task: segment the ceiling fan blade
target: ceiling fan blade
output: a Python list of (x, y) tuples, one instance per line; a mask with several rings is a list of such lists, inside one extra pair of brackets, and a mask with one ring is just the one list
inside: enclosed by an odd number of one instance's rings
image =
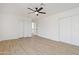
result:
[(37, 12), (38, 10), (37, 6), (36, 8), (35, 8)]
[(30, 12), (27, 14), (36, 13), (34, 12)]
[(42, 10), (43, 8), (44, 7), (40, 7), (37, 11), (38, 12)]
[(40, 12), (38, 13), (46, 14), (46, 12)]
[(29, 9), (35, 12), (36, 11), (30, 8), (27, 9)]

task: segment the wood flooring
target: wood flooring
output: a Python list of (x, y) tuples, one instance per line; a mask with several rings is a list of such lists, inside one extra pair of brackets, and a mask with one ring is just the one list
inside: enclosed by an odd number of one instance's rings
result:
[(0, 41), (0, 55), (78, 55), (79, 53), (79, 47), (77, 46), (72, 45), (60, 42), (55, 41), (48, 39), (37, 36), (33, 36), (32, 38), (23, 38), (11, 40)]

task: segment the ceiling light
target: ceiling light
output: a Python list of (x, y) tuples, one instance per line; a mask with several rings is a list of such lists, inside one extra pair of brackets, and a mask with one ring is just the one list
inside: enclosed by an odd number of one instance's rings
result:
[(35, 14), (38, 14), (38, 12), (35, 12)]

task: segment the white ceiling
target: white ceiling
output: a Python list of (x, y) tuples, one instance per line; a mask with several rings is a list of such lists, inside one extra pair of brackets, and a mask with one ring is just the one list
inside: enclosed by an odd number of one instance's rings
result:
[[(25, 16), (33, 19), (37, 19), (38, 18), (39, 19), (40, 18), (46, 17), (50, 15), (52, 15), (57, 13), (62, 12), (67, 10), (72, 9), (77, 7), (79, 7), (79, 4), (78, 3), (45, 3), (44, 9), (42, 11), (46, 12), (46, 15), (43, 15), (43, 14), (39, 14), (39, 16), (36, 16), (34, 13), (33, 14), (27, 14), (32, 11), (27, 9), (28, 7), (34, 9), (35, 7), (40, 7), (40, 3), (17, 3), (15, 4), (15, 3), (8, 3), (8, 4), (7, 3), (6, 4), (4, 3), (4, 4), (1, 3), (0, 5), (0, 11), (3, 10), (4, 7), (4, 9), (7, 8), (9, 11), (8, 12), (12, 12), (12, 11), (10, 11), (10, 9), (15, 10), (17, 14), (18, 13), (18, 14), (23, 14)], [(13, 12), (14, 13), (14, 12)]]

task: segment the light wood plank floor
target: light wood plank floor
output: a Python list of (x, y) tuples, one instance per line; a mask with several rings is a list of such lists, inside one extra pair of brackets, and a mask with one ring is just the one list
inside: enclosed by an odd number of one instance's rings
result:
[(31, 37), (33, 38), (22, 38), (13, 40), (9, 40), (1, 41), (0, 44), (0, 54), (3, 55), (26, 55), (24, 54), (29, 55), (64, 55), (62, 54), (67, 55), (75, 55), (79, 54), (79, 47), (77, 46), (66, 44), (64, 43), (51, 40), (36, 36)]

